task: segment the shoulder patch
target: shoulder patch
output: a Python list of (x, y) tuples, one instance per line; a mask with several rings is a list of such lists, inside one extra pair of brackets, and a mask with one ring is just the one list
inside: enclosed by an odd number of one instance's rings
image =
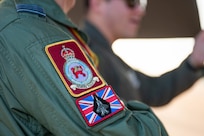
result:
[(83, 95), (98, 89), (104, 86), (105, 86), (106, 83), (94, 68), (92, 64), (89, 60), (80, 46), (76, 41), (72, 40), (68, 40), (66, 41), (58, 42), (53, 44), (47, 45), (45, 48), (46, 53), (60, 77), (65, 86), (71, 95), (75, 97), (79, 97)]
[(88, 126), (93, 126), (109, 118), (124, 109), (124, 106), (111, 87), (112, 86), (105, 86), (103, 88), (88, 94), (88, 95), (81, 97), (76, 100), (76, 104), (84, 119)]

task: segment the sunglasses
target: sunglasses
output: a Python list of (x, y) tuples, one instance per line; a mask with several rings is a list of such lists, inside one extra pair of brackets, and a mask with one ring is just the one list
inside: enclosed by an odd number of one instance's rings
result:
[(126, 4), (129, 8), (135, 8), (133, 7), (138, 6), (142, 8), (143, 9), (145, 9), (147, 4), (147, 0), (124, 0)]

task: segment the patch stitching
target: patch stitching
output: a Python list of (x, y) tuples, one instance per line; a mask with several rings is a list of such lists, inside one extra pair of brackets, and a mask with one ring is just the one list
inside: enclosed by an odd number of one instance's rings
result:
[(65, 86), (71, 95), (75, 97), (79, 97), (93, 91), (105, 86), (106, 83), (95, 69), (92, 64), (87, 57), (78, 43), (74, 40), (67, 40), (65, 41), (59, 42), (52, 44), (46, 46), (45, 49), (47, 55), (54, 67)]
[[(76, 104), (85, 121), (88, 126), (93, 126), (111, 117), (124, 109), (124, 105), (122, 104), (120, 100), (115, 93), (111, 86), (106, 86), (96, 91), (92, 92), (85, 96), (81, 97), (76, 100)], [(97, 101), (99, 101), (98, 104), (97, 103), (96, 105)]]

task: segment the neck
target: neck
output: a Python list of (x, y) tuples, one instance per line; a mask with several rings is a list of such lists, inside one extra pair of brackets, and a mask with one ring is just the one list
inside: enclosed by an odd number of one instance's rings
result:
[(58, 4), (65, 14), (69, 14), (68, 13), (72, 8), (75, 4), (75, 1), (73, 0), (55, 0), (57, 4)]
[(87, 20), (97, 28), (103, 35), (107, 40), (112, 47), (112, 43), (118, 38), (113, 37), (115, 36), (111, 34), (113, 33), (109, 30), (111, 29), (107, 29), (110, 28), (106, 26), (106, 23), (104, 19), (100, 17), (93, 14), (88, 14), (87, 16)]

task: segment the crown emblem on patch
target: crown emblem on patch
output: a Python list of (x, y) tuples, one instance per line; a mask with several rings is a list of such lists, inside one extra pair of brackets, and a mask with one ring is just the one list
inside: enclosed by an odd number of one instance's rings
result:
[(64, 44), (62, 47), (63, 49), (61, 51), (61, 55), (65, 60), (75, 58), (75, 55), (74, 51), (68, 48), (65, 48)]

